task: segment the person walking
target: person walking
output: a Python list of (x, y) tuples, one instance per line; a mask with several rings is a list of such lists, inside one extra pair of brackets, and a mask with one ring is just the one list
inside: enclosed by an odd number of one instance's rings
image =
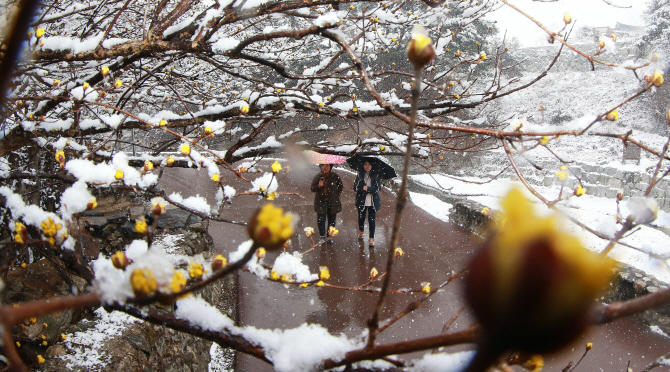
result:
[[(322, 244), (326, 239), (328, 235), (328, 231), (326, 228), (326, 219), (328, 224), (328, 228), (335, 227), (336, 221), (336, 214), (342, 211), (340, 196), (343, 190), (343, 184), (340, 178), (336, 173), (332, 172), (332, 164), (320, 164), (320, 168), (321, 172), (315, 176), (311, 184), (310, 191), (315, 192), (314, 209), (317, 214), (317, 223), (320, 236), (319, 244)], [(328, 244), (333, 244), (332, 238), (328, 240)]]
[(369, 245), (374, 247), (374, 237), (376, 212), (380, 210), (381, 204), (379, 195), (380, 185), (379, 178), (372, 171), (372, 164), (368, 161), (364, 161), (361, 173), (359, 172), (354, 183), (354, 189), (356, 192), (356, 197), (355, 204), (358, 211), (359, 237), (362, 241), (364, 237), (364, 225), (366, 214), (368, 218), (369, 232)]

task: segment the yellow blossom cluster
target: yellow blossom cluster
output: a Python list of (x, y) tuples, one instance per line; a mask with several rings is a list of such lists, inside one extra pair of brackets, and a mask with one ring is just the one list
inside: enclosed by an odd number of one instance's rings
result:
[(557, 172), (556, 173), (557, 178), (562, 182), (568, 179), (569, 173), (566, 166), (561, 166), (560, 170)]
[(171, 291), (175, 293), (179, 292), (185, 288), (187, 283), (187, 279), (185, 275), (180, 271), (175, 271), (171, 282), (169, 286)]
[(282, 247), (285, 241), (291, 237), (294, 231), (294, 218), (292, 214), (284, 212), (283, 208), (277, 207), (270, 202), (261, 208), (253, 217), (248, 229), (249, 234), (251, 238), (256, 244), (270, 250), (278, 249)]
[(191, 262), (188, 266), (188, 272), (190, 277), (194, 279), (200, 279), (203, 275), (205, 271), (203, 265), (199, 263), (195, 262)]
[(328, 232), (328, 236), (332, 237), (336, 236), (339, 232), (340, 231), (333, 226), (330, 226)]
[(149, 269), (141, 269), (137, 269), (132, 272), (130, 280), (132, 287), (137, 297), (144, 297), (156, 291), (158, 286), (156, 277), (154, 275)]
[(17, 244), (25, 244), (28, 238), (27, 230), (26, 226), (22, 223), (20, 222), (16, 222), (14, 227), (15, 231), (14, 240)]
[(148, 227), (146, 222), (143, 216), (140, 216), (136, 221), (135, 228), (136, 232), (143, 235), (147, 234), (148, 230)]
[[(55, 246), (56, 242), (55, 238), (59, 230), (63, 228), (62, 224), (55, 222), (52, 217), (47, 217), (47, 219), (43, 220), (40, 226), (42, 233), (46, 238), (51, 246)], [(59, 238), (64, 241), (67, 237), (67, 231)]]
[(314, 229), (311, 227), (306, 227), (305, 229), (304, 227), (305, 234), (308, 238), (312, 237), (314, 233)]

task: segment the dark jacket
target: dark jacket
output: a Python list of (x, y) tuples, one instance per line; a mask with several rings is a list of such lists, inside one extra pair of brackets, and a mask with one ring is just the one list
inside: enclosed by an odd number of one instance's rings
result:
[(360, 211), (365, 208), (365, 200), (368, 193), (372, 194), (372, 203), (376, 212), (380, 210), (381, 206), (380, 198), (378, 193), (381, 187), (379, 179), (376, 174), (371, 172), (370, 175), (371, 185), (366, 192), (362, 187), (366, 186), (364, 178), (366, 173), (358, 173), (354, 183), (354, 191), (356, 191), (356, 198), (355, 202), (356, 208)]
[(330, 213), (335, 214), (341, 212), (342, 208), (340, 196), (343, 190), (343, 184), (339, 176), (331, 170), (329, 176), (324, 179), (326, 186), (327, 194), (324, 196), (323, 188), (318, 186), (319, 181), (323, 178), (321, 173), (317, 174), (314, 178), (311, 185), (310, 190), (315, 193), (314, 209), (317, 214), (328, 214), (330, 207)]

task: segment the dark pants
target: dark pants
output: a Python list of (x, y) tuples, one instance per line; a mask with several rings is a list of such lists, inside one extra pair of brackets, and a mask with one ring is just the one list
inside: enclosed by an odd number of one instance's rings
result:
[(369, 229), (369, 237), (374, 239), (375, 224), (376, 212), (373, 206), (368, 206), (363, 209), (358, 209), (358, 222), (360, 231), (364, 231), (364, 225), (366, 213), (367, 210)]
[(336, 214), (317, 214), (317, 221), (319, 233), (321, 237), (326, 237), (327, 235), (326, 224), (326, 217), (328, 221), (328, 226), (330, 226), (335, 227), (336, 221)]

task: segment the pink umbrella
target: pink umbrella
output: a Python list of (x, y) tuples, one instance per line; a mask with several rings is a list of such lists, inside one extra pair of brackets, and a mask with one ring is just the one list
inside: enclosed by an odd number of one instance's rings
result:
[(336, 155), (328, 154), (324, 154), (312, 151), (308, 151), (307, 154), (310, 164), (341, 164), (345, 163), (346, 159), (345, 157)]

